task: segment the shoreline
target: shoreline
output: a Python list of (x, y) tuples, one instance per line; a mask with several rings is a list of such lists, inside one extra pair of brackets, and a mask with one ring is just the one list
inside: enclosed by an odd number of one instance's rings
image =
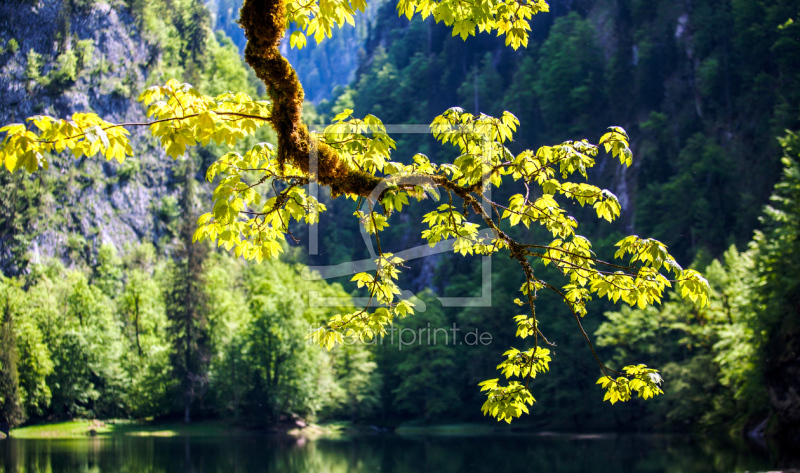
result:
[(321, 426), (314, 424), (307, 425), (281, 424), (263, 429), (250, 429), (219, 420), (203, 420), (188, 424), (178, 421), (142, 421), (115, 419), (102, 420), (72, 419), (74, 420), (50, 422), (19, 427), (11, 430), (9, 438), (20, 439), (81, 439), (123, 437), (205, 437), (257, 435), (284, 435), (294, 437), (315, 438), (323, 436), (333, 436), (341, 433), (334, 427)]

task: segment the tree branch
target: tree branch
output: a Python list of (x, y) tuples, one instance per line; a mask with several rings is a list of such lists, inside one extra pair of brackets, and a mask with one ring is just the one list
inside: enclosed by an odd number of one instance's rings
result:
[[(296, 73), (287, 59), (282, 56), (279, 47), (285, 32), (285, 3), (281, 0), (245, 0), (240, 13), (240, 21), (248, 41), (245, 51), (245, 59), (265, 85), (273, 103), (271, 122), (278, 138), (278, 159), (281, 164), (289, 162), (310, 175), (315, 175), (320, 185), (330, 187), (333, 196), (345, 194), (368, 196), (380, 183), (383, 179), (363, 171), (353, 170), (341, 159), (333, 148), (311, 136), (301, 117), (304, 93)], [(311, 169), (311, 158), (314, 153), (317, 157), (318, 169)]]

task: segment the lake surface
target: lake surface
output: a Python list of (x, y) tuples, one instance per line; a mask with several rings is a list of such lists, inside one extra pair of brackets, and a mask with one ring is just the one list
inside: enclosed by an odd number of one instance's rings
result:
[(0, 440), (0, 473), (114, 472), (129, 473), (147, 472), (242, 473), (278, 472), (294, 473), (357, 472), (433, 472), (437, 473), (510, 472), (575, 473), (594, 472), (667, 472), (674, 473), (767, 471), (771, 465), (768, 456), (743, 447), (696, 437), (672, 436), (561, 435), (525, 434), (487, 436), (431, 436), (417, 437), (383, 434), (372, 436), (358, 436), (340, 439), (298, 440), (274, 436), (198, 437), (190, 438), (118, 437), (65, 440)]

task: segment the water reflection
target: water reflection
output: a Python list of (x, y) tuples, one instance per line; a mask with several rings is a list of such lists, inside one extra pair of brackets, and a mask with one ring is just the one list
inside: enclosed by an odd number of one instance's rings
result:
[(191, 473), (330, 472), (385, 472), (394, 473), (417, 472), (457, 473), (474, 472), (536, 472), (559, 473), (596, 472), (662, 472), (667, 473), (764, 471), (770, 467), (768, 458), (743, 448), (702, 439), (677, 436), (581, 436), (520, 434), (511, 436), (429, 437), (410, 437), (394, 435), (360, 436), (344, 439), (326, 439), (306, 441), (258, 435), (214, 438), (141, 438), (133, 437), (91, 438), (75, 440), (0, 440), (0, 473), (108, 472), (135, 473), (180, 472)]

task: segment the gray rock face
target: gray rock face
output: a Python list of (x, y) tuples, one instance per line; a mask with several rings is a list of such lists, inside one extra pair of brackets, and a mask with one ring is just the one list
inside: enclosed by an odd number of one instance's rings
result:
[[(141, 122), (146, 119), (143, 107), (132, 98), (145, 88), (150, 66), (158, 62), (160, 51), (143, 40), (131, 13), (124, 6), (99, 2), (87, 7), (77, 8), (68, 0), (41, 0), (37, 2), (14, 0), (6, 0), (0, 4), (0, 32), (6, 47), (12, 38), (19, 44), (17, 52), (7, 51), (0, 56), (0, 120), (3, 124), (19, 122), (32, 115), (45, 114), (64, 118), (75, 112), (93, 112), (113, 122)], [(65, 256), (68, 236), (74, 233), (82, 235), (94, 250), (107, 241), (120, 248), (126, 243), (144, 240), (156, 241), (160, 236), (156, 213), (161, 199), (174, 191), (172, 172), (174, 164), (149, 136), (145, 128), (133, 129), (131, 140), (138, 166), (132, 163), (107, 163), (102, 156), (74, 160), (68, 155), (52, 156), (50, 169), (36, 172), (63, 175), (65, 188), (55, 190), (50, 210), (61, 217), (58, 223), (44, 220), (35, 223), (37, 235), (31, 247), (34, 256)], [(54, 81), (59, 69), (58, 56), (87, 46), (88, 40), (93, 47), (90, 58), (79, 66), (74, 80)], [(32, 78), (30, 61), (33, 56), (32, 50), (41, 55), (40, 79)], [(117, 175), (124, 165), (134, 170), (128, 176)]]
[[(0, 124), (20, 123), (32, 115), (43, 114), (64, 118), (76, 112), (93, 112), (111, 121), (133, 123), (145, 121), (145, 110), (134, 99), (148, 84), (149, 73), (162, 57), (159, 48), (148, 42), (124, 2), (96, 0), (4, 0), (0, 5)], [(173, 171), (174, 165), (143, 128), (132, 129), (133, 159), (140, 165), (107, 163), (99, 156), (74, 160), (67, 154), (49, 157), (50, 169), (36, 172), (58, 177), (56, 187), (46, 199), (47, 210), (31, 216), (34, 238), (29, 248), (34, 260), (46, 257), (67, 257), (70, 235), (79, 235), (86, 240), (89, 258), (104, 243), (113, 243), (119, 250), (127, 243), (144, 240), (158, 241), (166, 232), (158, 217), (163, 198), (176, 192)], [(335, 43), (330, 40), (319, 47), (311, 46), (301, 52), (287, 51), (308, 87), (309, 99), (318, 100), (327, 96), (334, 85), (347, 85), (357, 67), (358, 51), (366, 38), (368, 26), (381, 3), (377, 1), (359, 21), (358, 28), (347, 28)], [(234, 20), (242, 0), (227, 0), (219, 3), (209, 2), (209, 7), (218, 21), (215, 27), (231, 32), (238, 45), (243, 47), (243, 37)], [(91, 53), (85, 61), (79, 59), (75, 73), (65, 80), (59, 58), (71, 52), (80, 58), (88, 43)], [(0, 256), (0, 270), (6, 272), (7, 253)], [(9, 253), (8, 248), (0, 247), (0, 252)], [(18, 47), (10, 47), (12, 38)], [(332, 48), (337, 50), (332, 62)]]

